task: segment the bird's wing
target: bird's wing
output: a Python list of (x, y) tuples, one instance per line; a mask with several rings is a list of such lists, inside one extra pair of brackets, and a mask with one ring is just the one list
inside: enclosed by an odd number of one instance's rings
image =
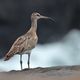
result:
[(22, 46), (24, 42), (26, 39), (24, 36), (22, 36), (18, 38), (13, 44), (10, 50), (10, 51), (14, 51), (14, 53), (21, 52), (23, 48), (23, 46)]
[(22, 51), (24, 47), (23, 45), (25, 40), (27, 39), (23, 36), (22, 36), (18, 38), (17, 39), (13, 44), (9, 51), (5, 56), (5, 60), (7, 60), (15, 54)]

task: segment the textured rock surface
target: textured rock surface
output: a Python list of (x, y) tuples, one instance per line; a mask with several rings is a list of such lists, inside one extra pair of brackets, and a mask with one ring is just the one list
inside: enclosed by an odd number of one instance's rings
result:
[(0, 73), (0, 80), (80, 80), (80, 66), (71, 66), (65, 67), (66, 66), (62, 67), (56, 67), (42, 68), (29, 69), (31, 70), (24, 69), (23, 71), (17, 71), (3, 72)]

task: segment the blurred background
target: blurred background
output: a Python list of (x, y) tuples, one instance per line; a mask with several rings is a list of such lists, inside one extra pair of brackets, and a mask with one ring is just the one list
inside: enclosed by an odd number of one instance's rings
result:
[[(18, 37), (22, 35), (28, 31), (30, 27), (31, 23), (30, 17), (32, 12), (36, 11), (43, 15), (51, 17), (55, 19), (56, 21), (56, 23), (49, 20), (43, 20), (43, 19), (38, 21), (38, 28), (37, 33), (39, 37), (38, 45), (37, 45), (35, 49), (33, 49), (31, 56), (31, 67), (47, 67), (52, 66), (75, 65), (79, 65), (80, 63), (80, 0), (0, 0), (0, 59), (1, 57), (0, 64), (0, 71), (5, 71), (12, 70), (16, 69), (16, 70), (20, 69), (19, 59), (19, 55), (16, 55), (13, 57), (8, 61), (3, 61), (4, 56), (8, 51), (15, 40)], [(27, 55), (24, 54), (23, 56), (23, 60), (24, 64), (23, 65), (25, 69), (27, 66)]]

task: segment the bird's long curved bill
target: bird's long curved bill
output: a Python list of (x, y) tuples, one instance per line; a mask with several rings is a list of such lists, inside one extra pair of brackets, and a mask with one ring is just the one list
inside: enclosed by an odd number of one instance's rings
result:
[(45, 19), (49, 19), (55, 22), (56, 22), (55, 19), (51, 18), (52, 17), (43, 16), (41, 15), (40, 17)]

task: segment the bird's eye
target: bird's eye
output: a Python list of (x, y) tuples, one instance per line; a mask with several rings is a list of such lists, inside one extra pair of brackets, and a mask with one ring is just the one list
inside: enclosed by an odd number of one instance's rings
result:
[(38, 13), (37, 16), (40, 16)]

